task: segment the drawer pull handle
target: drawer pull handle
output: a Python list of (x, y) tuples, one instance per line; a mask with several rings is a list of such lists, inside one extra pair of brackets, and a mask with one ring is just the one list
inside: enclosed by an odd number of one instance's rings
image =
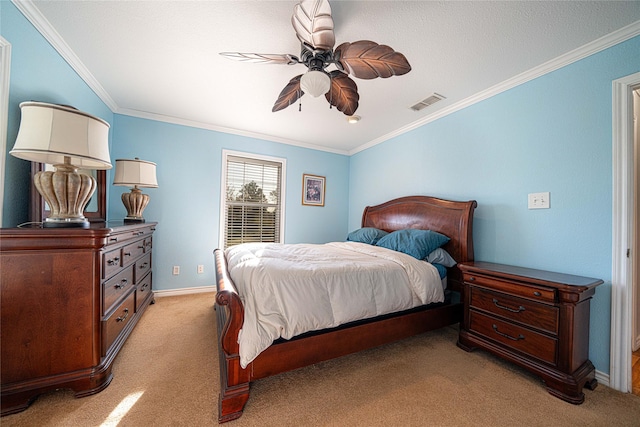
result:
[(541, 292), (537, 291), (536, 290), (533, 294), (535, 295), (533, 296), (540, 296), (542, 295)]
[(517, 341), (525, 339), (525, 337), (521, 334), (518, 335), (518, 337), (513, 337), (509, 335), (499, 331), (498, 330), (497, 326), (494, 324), (493, 323), (492, 327), (495, 332), (499, 335), (514, 341)]
[(126, 252), (125, 251), (124, 256), (131, 256), (131, 253), (130, 252)]
[(139, 268), (142, 269), (143, 269), (147, 268), (148, 264), (146, 261), (145, 263), (141, 264)]
[(471, 276), (470, 278), (469, 276), (469, 281), (474, 281), (477, 279), (473, 276)]
[(119, 262), (120, 260), (119, 256), (114, 258), (109, 260), (106, 262), (110, 265), (113, 265)]
[(140, 291), (143, 292), (147, 289), (145, 288), (148, 288), (149, 285), (148, 284), (144, 284), (141, 288)]
[(115, 285), (115, 289), (119, 289), (123, 288), (127, 285), (128, 281), (128, 279), (122, 279), (121, 282)]
[(125, 320), (128, 316), (129, 312), (129, 310), (130, 309), (126, 308), (124, 310), (124, 316), (123, 316), (116, 318), (117, 323), (118, 322), (121, 322)]
[(521, 306), (520, 306), (516, 309), (515, 309), (505, 306), (499, 304), (497, 299), (493, 298), (493, 302), (495, 306), (501, 309), (507, 310), (507, 311), (515, 313), (519, 313), (525, 311), (525, 307)]
[(118, 240), (118, 238), (116, 237), (111, 237), (109, 240), (113, 242), (117, 242)]

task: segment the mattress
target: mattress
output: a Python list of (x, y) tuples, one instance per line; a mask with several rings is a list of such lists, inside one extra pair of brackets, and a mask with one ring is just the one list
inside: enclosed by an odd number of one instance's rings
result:
[(229, 275), (234, 282), (244, 306), (244, 322), (238, 338), (241, 365), (243, 369), (278, 338), (290, 339), (303, 333), (336, 327), (351, 322), (409, 309), (422, 305), (444, 301), (443, 283), (437, 269), (429, 263), (389, 249), (355, 242), (334, 242), (325, 244), (281, 244), (251, 243), (234, 246), (225, 250)]

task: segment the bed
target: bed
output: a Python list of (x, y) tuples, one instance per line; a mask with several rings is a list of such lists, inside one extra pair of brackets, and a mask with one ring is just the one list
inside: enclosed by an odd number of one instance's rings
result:
[[(278, 339), (242, 368), (238, 338), (245, 318), (245, 306), (236, 285), (230, 277), (227, 260), (222, 250), (216, 249), (214, 253), (217, 291), (215, 304), (217, 324), (220, 378), (219, 413), (218, 422), (223, 423), (240, 417), (250, 394), (250, 383), (256, 380), (402, 339), (459, 322), (462, 318), (461, 298), (448, 299), (444, 302), (425, 305), (398, 312), (352, 322), (324, 330), (305, 333), (289, 339)], [(473, 261), (473, 246), (472, 233), (473, 215), (477, 202), (473, 201), (458, 202), (425, 196), (410, 196), (395, 199), (379, 205), (365, 207), (362, 218), (362, 228), (373, 228), (390, 232), (409, 229), (428, 230), (443, 234), (450, 239), (443, 247), (458, 263)], [(462, 276), (456, 265), (447, 269), (446, 280), (448, 291), (462, 292)]]

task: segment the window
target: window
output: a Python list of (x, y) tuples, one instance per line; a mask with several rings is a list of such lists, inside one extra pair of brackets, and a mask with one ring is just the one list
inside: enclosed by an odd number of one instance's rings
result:
[(284, 190), (285, 160), (281, 159), (223, 151), (223, 178), (222, 209), (221, 246), (225, 248), (242, 243), (253, 242), (283, 242), (284, 204)]

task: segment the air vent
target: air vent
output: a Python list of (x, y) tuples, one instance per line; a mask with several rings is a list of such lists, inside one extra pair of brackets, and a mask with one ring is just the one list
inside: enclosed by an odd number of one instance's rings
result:
[(419, 111), (435, 103), (444, 99), (446, 99), (447, 98), (437, 93), (433, 93), (432, 95), (410, 107), (413, 111)]

